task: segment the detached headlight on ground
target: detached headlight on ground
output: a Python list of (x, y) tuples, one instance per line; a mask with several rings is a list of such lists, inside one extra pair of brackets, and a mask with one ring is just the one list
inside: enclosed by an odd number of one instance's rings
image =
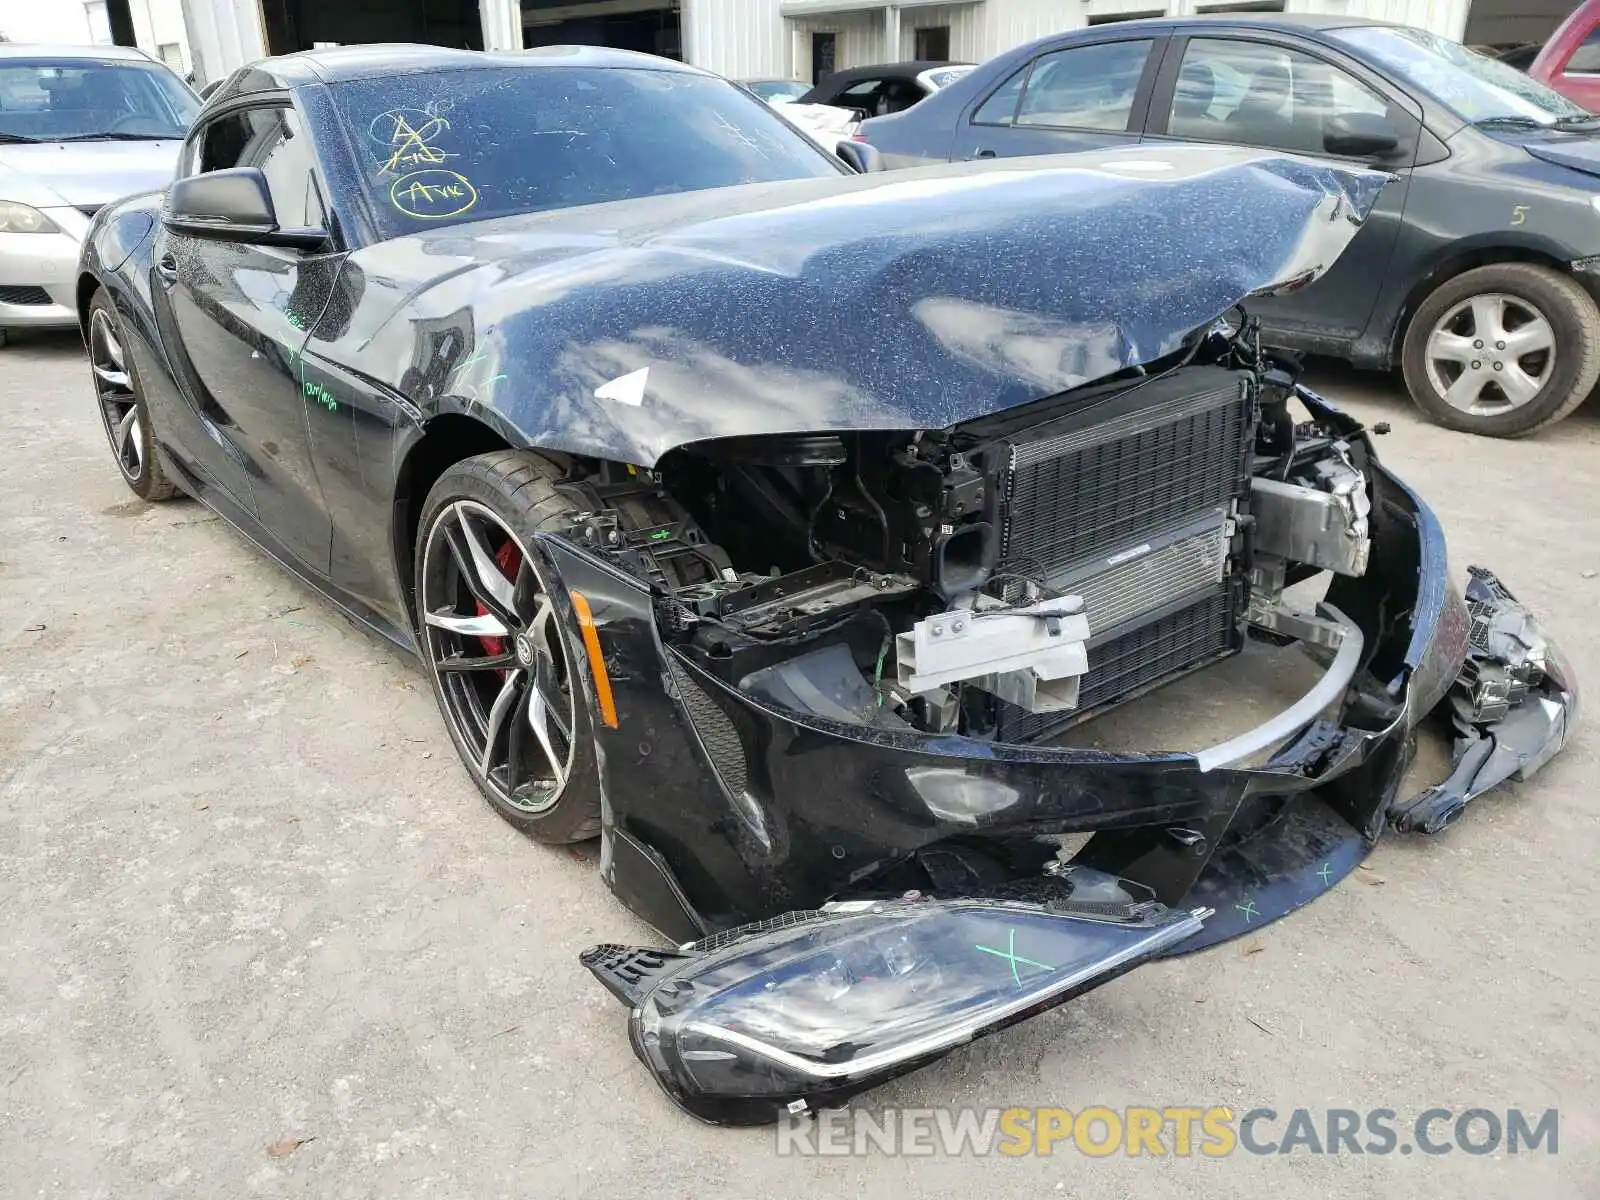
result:
[(16, 202), (0, 201), (0, 233), (54, 233), (60, 231), (53, 221), (43, 213), (33, 207)]
[(978, 900), (944, 901), (860, 902), (782, 918), (672, 952), (602, 946), (585, 953), (584, 963), (621, 998), (633, 1005), (630, 1029), (634, 1048), (668, 1094), (687, 1111), (714, 1124), (750, 1124), (830, 1105), (937, 1059), (951, 1049), (1080, 995), (1199, 931), (1202, 914), (1170, 910), (1152, 900), (1057, 906)]

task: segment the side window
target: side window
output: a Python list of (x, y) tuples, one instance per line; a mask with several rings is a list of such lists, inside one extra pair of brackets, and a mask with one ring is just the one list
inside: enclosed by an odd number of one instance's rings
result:
[(273, 134), (260, 144), (250, 160), (240, 164), (259, 167), (264, 172), (280, 225), (285, 226), (324, 227), (326, 220), (318, 190), (315, 155), (298, 115), (291, 108), (269, 109), (274, 125)]
[(1573, 52), (1565, 68), (1563, 73), (1600, 74), (1600, 26), (1589, 32), (1585, 39)]
[(879, 115), (886, 115), (903, 111), (912, 107), (921, 101), (926, 94), (918, 84), (903, 80), (887, 80), (878, 99)]
[(262, 130), (264, 110), (246, 110), (231, 113), (208, 122), (195, 143), (196, 152), (192, 164), (192, 173), (204, 173), (243, 165), (241, 160), (247, 148)]
[(1065, 49), (1037, 58), (1022, 97), (1014, 123), (1022, 125), (1117, 131), (1128, 129), (1137, 90), (1152, 44), (1149, 40), (1104, 43)]
[(1352, 76), (1322, 60), (1290, 49), (1263, 43), (1198, 38), (1190, 40), (1185, 50), (1169, 116), (1168, 131), (1173, 136), (1314, 154), (1324, 154), (1323, 131), (1329, 117), (1362, 113), (1387, 116), (1388, 101)]
[(283, 107), (262, 107), (233, 112), (208, 123), (195, 144), (189, 169), (193, 174), (237, 167), (258, 167), (265, 175), (280, 225), (321, 227), (326, 224), (326, 215), (317, 184), (314, 153), (296, 111)]
[(1013, 122), (1025, 79), (1031, 63), (1016, 72), (978, 108), (971, 119), (973, 124), (988, 125), (1009, 125)]

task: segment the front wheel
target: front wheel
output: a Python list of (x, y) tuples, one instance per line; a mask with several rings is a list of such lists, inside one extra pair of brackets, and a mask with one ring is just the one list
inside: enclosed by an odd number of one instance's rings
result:
[(581, 651), (552, 590), (553, 574), (533, 549), (538, 532), (567, 529), (575, 507), (554, 488), (554, 468), (529, 452), (502, 451), (467, 459), (443, 473), (423, 506), (415, 560), (415, 595), (423, 653), (446, 724), (469, 774), (495, 810), (516, 827), (547, 843), (571, 843), (595, 836), (600, 832), (600, 793), (595, 747), (575, 655)]
[(1500, 263), (1469, 270), (1441, 285), (1420, 305), (1407, 331), (1402, 356), (1403, 374), (1414, 403), (1435, 422), (1447, 427), (1488, 436), (1515, 437), (1527, 435), (1563, 419), (1585, 400), (1600, 377), (1600, 312), (1593, 298), (1573, 279), (1551, 268), (1525, 263)]
[(181, 490), (167, 477), (157, 454), (152, 422), (135, 370), (126, 351), (126, 341), (114, 303), (103, 288), (95, 293), (89, 311), (88, 349), (98, 407), (116, 461), (129, 488), (146, 501), (160, 501), (178, 496)]

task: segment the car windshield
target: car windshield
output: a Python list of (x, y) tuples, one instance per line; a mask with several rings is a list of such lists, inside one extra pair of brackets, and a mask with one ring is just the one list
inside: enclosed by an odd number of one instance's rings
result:
[(745, 85), (757, 96), (770, 103), (786, 103), (796, 100), (810, 90), (809, 85), (791, 81), (756, 81)]
[(1335, 30), (1332, 35), (1374, 58), (1399, 76), (1453, 109), (1464, 121), (1475, 122), (1508, 120), (1551, 126), (1559, 121), (1588, 116), (1587, 110), (1506, 64), (1471, 51), (1457, 42), (1414, 28), (1367, 26)]
[(529, 66), (443, 71), (353, 80), (332, 85), (334, 104), (344, 119), (379, 230), (387, 238), (434, 225), (741, 184), (838, 175), (845, 168), (767, 106), (724, 79), (675, 70)]
[(152, 63), (41, 58), (7, 58), (0, 61), (0, 142), (172, 139), (182, 139), (200, 106), (196, 97), (170, 70)]

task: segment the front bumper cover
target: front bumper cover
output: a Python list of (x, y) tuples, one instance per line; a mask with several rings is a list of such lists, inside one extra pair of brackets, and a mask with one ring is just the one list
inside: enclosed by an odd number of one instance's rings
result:
[[(1457, 817), (1468, 800), (1507, 777), (1528, 778), (1562, 747), (1578, 715), (1578, 690), (1567, 663), (1524, 607), (1489, 573), (1474, 568), (1465, 598), (1449, 579), (1443, 534), (1432, 511), (1372, 458), (1372, 564), (1363, 578), (1336, 577), (1327, 602), (1360, 629), (1360, 661), (1345, 693), (1294, 730), (1260, 766), (1217, 765), (1192, 753), (1125, 754), (980, 742), (961, 737), (848, 725), (770, 707), (709, 675), (662, 640), (653, 596), (640, 581), (560, 537), (542, 536), (541, 544), (565, 586), (588, 598), (616, 701), (617, 727), (597, 723), (603, 798), (602, 876), (628, 906), (678, 943), (851, 898), (889, 901), (909, 886), (938, 896), (1032, 903), (1057, 863), (1041, 835), (1092, 834), (1064, 869), (1122, 880), (1172, 912), (1207, 913), (1203, 927), (1149, 951), (1153, 955), (1189, 952), (1250, 931), (1305, 905), (1355, 869), (1387, 827), (1433, 832)], [(1448, 779), (1416, 797), (1396, 800), (1421, 724), (1437, 714), (1454, 722), (1457, 765)], [(1353, 422), (1307, 392), (1317, 415), (1365, 436)]]
[(9, 303), (0, 293), (0, 328), (52, 328), (76, 326), (75, 288), (82, 238), (89, 220), (76, 209), (55, 207), (42, 210), (57, 227), (57, 232), (0, 234), (0, 288), (43, 292), (45, 300)]

